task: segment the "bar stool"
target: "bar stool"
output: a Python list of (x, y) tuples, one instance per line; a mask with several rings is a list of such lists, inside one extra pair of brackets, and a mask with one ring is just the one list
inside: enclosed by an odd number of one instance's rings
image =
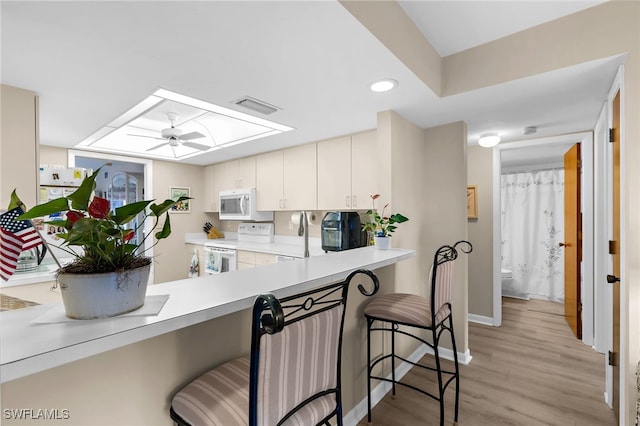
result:
[[(440, 425), (444, 425), (444, 394), (448, 385), (455, 379), (455, 422), (458, 422), (459, 388), (459, 367), (452, 318), (452, 308), (451, 304), (454, 260), (458, 257), (458, 245), (463, 253), (472, 252), (472, 245), (467, 241), (459, 241), (452, 245), (443, 245), (435, 253), (430, 274), (430, 298), (411, 294), (395, 293), (375, 297), (366, 307), (364, 311), (367, 322), (368, 394), (368, 422), (371, 422), (371, 379), (392, 382), (392, 395), (396, 395), (396, 384), (415, 390), (440, 402)], [(395, 378), (396, 358), (418, 367), (437, 372), (438, 396), (432, 393), (407, 383), (403, 383)], [(405, 335), (427, 345), (434, 351), (435, 367), (410, 361), (395, 353), (396, 334)], [(454, 358), (454, 371), (442, 370), (439, 349), (439, 341), (444, 330), (450, 333)], [(372, 362), (371, 355), (371, 331), (391, 334), (391, 353), (381, 355)], [(373, 375), (373, 368), (386, 358), (391, 358), (391, 379)], [(432, 341), (428, 342), (412, 331), (431, 330)], [(379, 323), (374, 327), (375, 320)]]
[(356, 270), (341, 282), (280, 299), (271, 294), (257, 296), (253, 310), (251, 355), (228, 362), (207, 372), (188, 384), (173, 397), (169, 415), (179, 425), (216, 425), (220, 426), (241, 425), (330, 425), (329, 420), (335, 417), (338, 425), (342, 425), (341, 372), (341, 352), (344, 317), (349, 285), (353, 277), (369, 278), (373, 286), (370, 292), (360, 283), (357, 287), (363, 295), (370, 296), (379, 290), (378, 278), (369, 270)]

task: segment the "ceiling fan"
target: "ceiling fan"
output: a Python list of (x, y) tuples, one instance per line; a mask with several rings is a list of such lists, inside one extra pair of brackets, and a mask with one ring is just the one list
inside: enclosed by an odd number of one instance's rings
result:
[(174, 112), (168, 112), (167, 117), (171, 124), (171, 126), (161, 130), (161, 137), (157, 137), (144, 135), (128, 134), (132, 136), (151, 138), (166, 141), (160, 144), (146, 150), (147, 152), (155, 150), (164, 146), (169, 145), (172, 149), (177, 146), (181, 145), (203, 151), (210, 149), (211, 146), (190, 141), (194, 139), (204, 138), (206, 136), (196, 131), (183, 134), (182, 130), (175, 127), (175, 122), (180, 116)]

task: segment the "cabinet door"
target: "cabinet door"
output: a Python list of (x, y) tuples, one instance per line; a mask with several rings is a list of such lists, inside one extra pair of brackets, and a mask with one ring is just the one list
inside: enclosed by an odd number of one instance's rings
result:
[(350, 136), (343, 137), (322, 141), (317, 143), (317, 183), (318, 199), (317, 210), (330, 210), (351, 209), (351, 175), (352, 163), (351, 140)]
[(257, 199), (257, 209), (266, 211), (275, 210), (284, 210), (283, 197), (283, 151), (276, 151), (256, 156), (256, 177)]
[(352, 164), (351, 173), (352, 205), (352, 209), (365, 210), (372, 207), (370, 195), (377, 193), (378, 187), (376, 169), (378, 160), (377, 157), (377, 132), (374, 130), (366, 132), (355, 134), (351, 136)]
[(204, 168), (204, 212), (212, 212), (217, 211), (217, 206), (218, 200), (217, 193), (214, 197), (215, 178), (214, 169), (214, 165), (209, 165)]
[(316, 144), (312, 143), (291, 148), (283, 151), (284, 156), (283, 160), (284, 210), (317, 210), (317, 175)]
[(211, 170), (207, 173), (209, 173), (211, 177), (211, 181), (206, 181), (210, 186), (206, 188), (206, 191), (211, 194), (211, 210), (207, 210), (205, 211), (219, 212), (219, 192), (230, 188), (225, 187), (225, 172), (224, 163), (219, 163), (207, 167), (211, 167)]
[(252, 188), (256, 187), (256, 160), (254, 156), (242, 158), (237, 161), (237, 170), (235, 176), (235, 180), (236, 188)]
[(272, 254), (256, 252), (255, 255), (255, 266), (262, 266), (276, 263), (277, 259), (277, 256)]

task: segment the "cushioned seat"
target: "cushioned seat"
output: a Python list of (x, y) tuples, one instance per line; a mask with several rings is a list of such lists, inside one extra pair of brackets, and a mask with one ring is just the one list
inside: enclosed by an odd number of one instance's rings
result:
[[(456, 345), (451, 312), (454, 261), (458, 256), (457, 246), (462, 244), (461, 252), (468, 253), (472, 251), (472, 245), (466, 241), (460, 241), (454, 244), (442, 246), (436, 251), (428, 280), (429, 286), (428, 292), (429, 297), (404, 293), (395, 293), (378, 296), (365, 307), (364, 312), (367, 322), (368, 421), (371, 422), (371, 379), (391, 382), (393, 396), (396, 392), (396, 385), (400, 385), (420, 392), (438, 401), (440, 406), (440, 425), (444, 425), (444, 393), (449, 384), (455, 381), (456, 388), (455, 399), (455, 422), (458, 418), (459, 386), (459, 370)], [(415, 366), (436, 372), (438, 391), (437, 395), (428, 391), (426, 386), (420, 387), (397, 380), (395, 375), (396, 359)], [(411, 361), (396, 354), (396, 335), (407, 336), (428, 346), (433, 350), (435, 366)], [(454, 371), (442, 369), (439, 351), (439, 340), (444, 331), (450, 332), (454, 362)], [(390, 350), (371, 356), (371, 332), (390, 334), (391, 341)], [(376, 366), (389, 358), (391, 359), (391, 378), (373, 371)], [(431, 331), (431, 341), (424, 340), (419, 333), (415, 333), (413, 328)]]
[(340, 357), (344, 315), (349, 283), (354, 276), (361, 274), (369, 277), (373, 283), (373, 291), (367, 292), (361, 284), (357, 287), (364, 296), (374, 294), (378, 288), (378, 278), (370, 271), (358, 270), (350, 274), (345, 281), (277, 300), (272, 294), (259, 295), (254, 305), (252, 327), (252, 349), (250, 357), (242, 357), (218, 366), (190, 382), (173, 397), (170, 413), (172, 419), (180, 425), (203, 426), (207, 425), (226, 426), (246, 425), (291, 426), (329, 425), (329, 420), (335, 417), (338, 425), (342, 425), (342, 413), (340, 375)]

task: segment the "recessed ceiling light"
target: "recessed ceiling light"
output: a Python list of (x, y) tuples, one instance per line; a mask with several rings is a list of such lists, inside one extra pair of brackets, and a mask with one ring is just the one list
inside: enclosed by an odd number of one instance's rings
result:
[(487, 134), (480, 137), (478, 142), (480, 146), (485, 147), (493, 147), (497, 145), (501, 140), (501, 139), (497, 134), (493, 133), (491, 134)]
[(395, 80), (391, 79), (384, 79), (378, 81), (374, 83), (370, 86), (371, 90), (375, 92), (385, 92), (391, 90), (396, 87), (399, 83)]

